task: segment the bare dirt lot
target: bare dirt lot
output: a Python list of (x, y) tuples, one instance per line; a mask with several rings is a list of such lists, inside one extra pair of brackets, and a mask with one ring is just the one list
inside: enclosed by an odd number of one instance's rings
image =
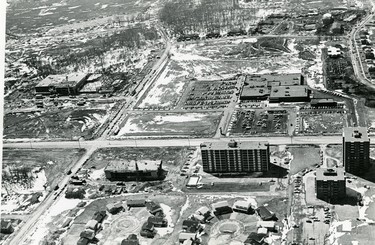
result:
[(326, 113), (322, 112), (318, 113), (314, 112), (301, 112), (302, 125), (300, 129), (300, 133), (305, 134), (342, 134), (342, 128), (348, 126), (346, 114), (333, 112), (334, 113)]

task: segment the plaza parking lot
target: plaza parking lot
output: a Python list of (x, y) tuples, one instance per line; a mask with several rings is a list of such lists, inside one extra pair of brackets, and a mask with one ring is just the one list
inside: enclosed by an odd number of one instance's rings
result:
[(236, 99), (235, 93), (239, 91), (238, 82), (237, 80), (229, 80), (227, 81), (197, 81), (188, 93), (187, 97), (183, 104), (183, 109), (211, 109), (224, 108), (232, 101), (230, 100)]
[(234, 114), (231, 122), (230, 129), (231, 134), (238, 135), (268, 134), (275, 134), (282, 135), (287, 133), (287, 129), (288, 117), (286, 110), (269, 110), (255, 109), (253, 110), (237, 110)]

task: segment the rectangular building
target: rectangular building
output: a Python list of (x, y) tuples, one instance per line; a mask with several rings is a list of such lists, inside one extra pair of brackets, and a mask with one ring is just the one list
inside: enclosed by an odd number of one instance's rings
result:
[(267, 142), (249, 142), (251, 141), (237, 142), (232, 139), (229, 143), (225, 142), (216, 142), (204, 143), (200, 145), (202, 157), (203, 170), (208, 173), (238, 173), (261, 172), (268, 171), (270, 162), (269, 157), (269, 146)]
[(346, 185), (344, 169), (340, 168), (330, 169), (318, 168), (316, 171), (316, 194), (318, 199), (324, 200), (328, 202), (334, 202), (340, 200), (341, 198), (345, 198), (346, 194)]
[(274, 86), (272, 87), (269, 99), (270, 102), (277, 102), (275, 103), (282, 102), (300, 102), (309, 101), (310, 99), (310, 92), (311, 92), (307, 86), (301, 85), (297, 85), (299, 86)]
[(370, 166), (370, 159), (369, 155), (370, 151), (370, 140), (367, 132), (367, 128), (363, 127), (348, 127), (343, 129), (343, 162), (345, 167), (345, 171), (352, 174), (357, 175), (361, 175), (367, 172)]
[(137, 161), (133, 160), (124, 160), (120, 161), (116, 161), (112, 161), (108, 163), (104, 170), (106, 178), (110, 180), (126, 181), (145, 180), (160, 180), (164, 178), (164, 172), (162, 168), (162, 160), (141, 160)]
[(63, 75), (50, 75), (48, 76), (36, 85), (35, 90), (36, 94), (52, 94), (69, 95), (73, 95), (78, 94), (80, 89), (84, 86), (90, 74), (76, 73), (75, 74)]
[[(289, 101), (293, 102), (296, 101), (307, 101), (309, 97), (309, 90), (305, 90), (306, 86), (301, 86), (304, 85), (304, 76), (300, 73), (293, 73), (285, 74), (272, 73), (268, 74), (255, 74), (247, 75), (243, 81), (244, 85), (241, 92), (240, 99), (243, 100), (266, 100), (269, 98), (270, 102), (274, 102)], [(294, 96), (288, 95), (284, 96), (285, 92), (284, 91), (283, 95), (273, 93), (273, 96), (271, 91), (278, 87), (282, 87), (280, 90), (287, 90), (291, 88), (291, 94), (297, 94)], [(298, 89), (294, 89), (295, 86)]]

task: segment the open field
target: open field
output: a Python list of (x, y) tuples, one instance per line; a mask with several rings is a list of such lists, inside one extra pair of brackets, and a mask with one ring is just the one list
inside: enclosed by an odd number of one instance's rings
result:
[(18, 113), (5, 115), (4, 124), (4, 138), (33, 138), (56, 139), (77, 139), (81, 137), (88, 139), (92, 138), (95, 131), (106, 119), (106, 115), (107, 111), (102, 109), (83, 109), (74, 111), (66, 109), (67, 110), (63, 110), (47, 113)]
[(155, 109), (155, 108), (160, 109), (168, 108), (171, 109), (175, 107), (188, 83), (189, 82), (186, 77), (190, 73), (185, 70), (177, 63), (172, 61), (173, 62), (169, 63), (165, 69), (154, 83), (152, 88), (151, 88), (146, 96), (139, 105), (138, 108)]
[(114, 15), (122, 15), (126, 14), (130, 15), (144, 12), (150, 5), (154, 1), (144, 1), (140, 2), (135, 0), (128, 0), (124, 1), (114, 0), (102, 0), (98, 2), (93, 2), (89, 0), (74, 0), (62, 3), (58, 0), (49, 0), (41, 2), (29, 1), (22, 1), (22, 3), (18, 3), (18, 1), (11, 1), (7, 9), (7, 31), (18, 33), (23, 33), (50, 27), (78, 22), (95, 18)]
[(141, 135), (189, 135), (193, 137), (204, 136), (211, 136), (215, 134), (219, 122), (222, 115), (222, 113), (214, 112), (216, 113), (153, 113), (131, 114), (124, 125), (120, 130), (117, 136)]
[(2, 193), (2, 211), (10, 212), (15, 211), (32, 211), (28, 209), (31, 205), (39, 202), (39, 197), (44, 197), (48, 190), (53, 189), (60, 180), (66, 175), (66, 173), (73, 165), (84, 153), (84, 149), (50, 149), (47, 151), (43, 149), (4, 149), (2, 162), (3, 164), (2, 181), (2, 188), (7, 191)]
[(292, 160), (290, 164), (290, 172), (291, 174), (295, 174), (305, 169), (310, 168), (317, 164), (320, 164), (320, 158), (319, 153), (320, 149), (316, 146), (304, 146), (300, 147), (289, 147), (288, 150), (291, 154), (292, 158)]

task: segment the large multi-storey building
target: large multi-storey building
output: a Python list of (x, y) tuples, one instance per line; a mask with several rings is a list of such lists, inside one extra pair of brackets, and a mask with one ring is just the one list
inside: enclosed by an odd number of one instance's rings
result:
[(317, 198), (330, 202), (335, 202), (343, 198), (345, 198), (346, 194), (346, 188), (345, 173), (343, 168), (328, 169), (321, 168), (316, 169), (316, 190)]
[(369, 151), (370, 145), (370, 140), (367, 132), (367, 128), (363, 127), (350, 127), (348, 128), (344, 128), (343, 133), (343, 162), (345, 167), (345, 171), (352, 174), (357, 175), (361, 175), (365, 173), (369, 169), (370, 165)]
[(261, 172), (269, 171), (269, 146), (267, 142), (237, 142), (232, 139), (229, 143), (223, 142), (216, 142), (204, 143), (200, 146), (202, 155), (203, 171), (210, 173), (238, 173)]

